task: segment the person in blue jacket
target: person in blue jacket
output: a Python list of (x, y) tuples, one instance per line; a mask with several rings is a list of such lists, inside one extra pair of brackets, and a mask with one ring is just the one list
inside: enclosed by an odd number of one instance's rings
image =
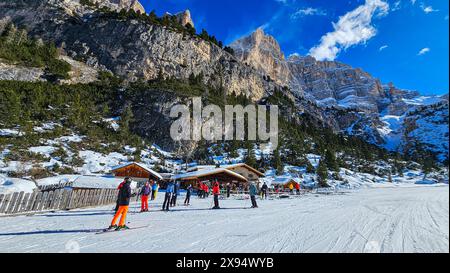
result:
[(251, 182), (249, 189), (249, 193), (251, 198), (252, 206), (252, 208), (258, 208), (258, 206), (256, 202), (257, 188), (254, 182)]
[(169, 211), (169, 208), (171, 200), (172, 194), (174, 191), (174, 182), (172, 181), (170, 181), (167, 185), (165, 196), (162, 209), (164, 211)]
[(180, 187), (180, 183), (179, 181), (174, 183), (174, 189), (171, 200), (171, 206), (174, 207), (176, 206), (177, 197), (179, 193)]
[(151, 199), (152, 201), (155, 200), (158, 189), (158, 185), (156, 181), (152, 181), (152, 190)]

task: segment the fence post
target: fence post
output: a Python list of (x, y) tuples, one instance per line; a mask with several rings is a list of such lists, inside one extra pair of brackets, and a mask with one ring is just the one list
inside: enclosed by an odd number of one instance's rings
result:
[(15, 206), (16, 205), (16, 201), (18, 197), (19, 193), (18, 192), (14, 192), (12, 196), (11, 201), (6, 212), (6, 214), (12, 214)]
[(35, 198), (35, 200), (32, 207), (32, 211), (37, 211), (39, 209), (41, 200), (43, 196), (43, 192), (38, 192)]
[(3, 201), (0, 209), (0, 213), (6, 213), (8, 205), (11, 199), (12, 195), (13, 194), (6, 194), (4, 195), (4, 199)]
[(52, 210), (54, 210), (58, 208), (58, 204), (59, 204), (62, 191), (61, 187), (60, 189), (57, 189), (54, 194), (52, 202), (50, 207), (51, 207)]
[(33, 191), (31, 194), (26, 207), (26, 211), (29, 212), (27, 211), (32, 211), (34, 203), (36, 199), (36, 197), (38, 192), (37, 191)]
[(2, 202), (3, 202), (5, 198), (5, 194), (0, 194), (0, 210), (2, 206)]
[(49, 193), (48, 192), (44, 192), (41, 197), (40, 202), (39, 200), (39, 205), (37, 210), (40, 211), (44, 209), (45, 207), (45, 202), (47, 201), (47, 197)]
[(61, 201), (59, 205), (59, 209), (62, 210), (63, 210), (67, 209), (68, 205), (68, 201), (70, 196), (70, 191), (65, 189), (62, 194)]
[(23, 198), (21, 204), (19, 211), (20, 212), (25, 212), (27, 210), (27, 206), (29, 199), (31, 195), (31, 193), (26, 193)]

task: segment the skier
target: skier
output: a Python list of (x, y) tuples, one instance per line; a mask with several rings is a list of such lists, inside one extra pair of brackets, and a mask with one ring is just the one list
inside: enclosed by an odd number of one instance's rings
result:
[(151, 193), (151, 188), (149, 182), (147, 181), (140, 191), (139, 194), (141, 197), (141, 212), (148, 212), (148, 203), (149, 197)]
[(209, 196), (209, 188), (207, 184), (205, 182), (204, 187), (204, 198), (208, 198)]
[(198, 190), (198, 194), (199, 198), (203, 198), (203, 187), (204, 189), (203, 184), (200, 180), (198, 183), (199, 183), (198, 186), (199, 184), (198, 188), (199, 186)]
[(156, 199), (157, 194), (158, 190), (158, 186), (157, 182), (152, 180), (152, 192), (151, 199), (152, 201)]
[[(120, 192), (121, 187), (122, 188), (126, 181), (127, 179), (128, 181), (129, 177), (126, 177), (119, 185), (117, 189), (119, 190), (119, 194)], [(119, 195), (118, 193), (116, 204), (116, 206), (114, 210), (116, 212), (117, 212), (119, 208)]]
[(268, 187), (266, 183), (264, 182), (263, 186), (261, 187), (262, 199), (267, 199), (267, 193)]
[(258, 208), (256, 201), (255, 195), (256, 197), (257, 193), (257, 189), (254, 183), (255, 182), (251, 182), (249, 189), (249, 192), (251, 199), (252, 204), (252, 208)]
[(184, 205), (186, 206), (190, 205), (190, 199), (191, 193), (193, 188), (192, 185), (189, 185), (186, 190), (186, 199), (185, 197)]
[(295, 187), (297, 195), (301, 194), (300, 193), (300, 185), (301, 184), (297, 183), (296, 182)]
[(180, 183), (181, 182), (176, 182), (174, 185), (174, 189), (171, 200), (171, 206), (174, 207), (176, 206), (176, 200), (179, 193)]
[(289, 186), (290, 194), (294, 193), (293, 192), (293, 188), (294, 188), (292, 183), (290, 183)]
[(226, 188), (227, 198), (231, 197), (230, 196), (231, 188), (231, 184), (229, 183), (227, 183)]
[(170, 181), (167, 186), (166, 190), (165, 197), (163, 204), (162, 210), (165, 211), (163, 210), (169, 211), (169, 208), (172, 194), (174, 190), (174, 185), (173, 181)]
[(220, 189), (219, 184), (216, 180), (214, 187), (213, 188), (214, 201), (214, 205), (213, 209), (220, 209), (219, 205), (219, 201)]
[[(114, 217), (109, 228), (107, 229), (111, 230), (114, 229), (117, 231), (125, 229), (129, 229), (125, 224), (126, 216), (128, 211), (131, 195), (131, 179), (127, 177), (119, 191), (118, 198), (118, 200), (119, 208)], [(115, 224), (120, 216), (120, 218), (119, 227)]]

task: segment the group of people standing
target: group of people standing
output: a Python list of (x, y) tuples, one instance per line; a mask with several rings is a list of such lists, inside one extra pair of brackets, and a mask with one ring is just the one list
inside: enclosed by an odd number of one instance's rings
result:
[(155, 180), (148, 180), (150, 181), (146, 181), (142, 188), (140, 190), (138, 194), (141, 198), (141, 212), (148, 212), (148, 205), (149, 199), (153, 201), (154, 199), (155, 201), (156, 197), (159, 187)]
[[(130, 201), (132, 195), (131, 186), (131, 179), (127, 176), (122, 183), (118, 187), (119, 191), (115, 210), (116, 212), (109, 228), (117, 230), (130, 229), (126, 226), (125, 222), (129, 207)], [(149, 212), (148, 204), (149, 200), (155, 200), (156, 198), (159, 187), (156, 181), (149, 179), (151, 180), (145, 182), (138, 194), (141, 198), (141, 212)], [(169, 207), (175, 207), (180, 188), (180, 182), (170, 181), (167, 185), (164, 200), (162, 207), (162, 211), (169, 211)], [(214, 203), (214, 207), (211, 209), (220, 209), (219, 202), (219, 197), (221, 193), (219, 183), (216, 179), (213, 185), (212, 191)], [(250, 199), (251, 197), (252, 208), (258, 208), (256, 198), (258, 191), (255, 183), (251, 183), (249, 189)], [(205, 183), (199, 182), (198, 193), (199, 198), (207, 198), (209, 194), (209, 186)], [(193, 189), (193, 185), (188, 185), (186, 192), (186, 197), (184, 201), (184, 205), (190, 205), (190, 199)], [(226, 189), (226, 195), (229, 199), (231, 192), (231, 184), (227, 182)], [(264, 182), (262, 189), (263, 195), (267, 196), (267, 186)], [(116, 224), (119, 219), (119, 225)]]
[(203, 199), (208, 197), (209, 195), (209, 187), (206, 183), (202, 183), (200, 180), (198, 183), (198, 197)]

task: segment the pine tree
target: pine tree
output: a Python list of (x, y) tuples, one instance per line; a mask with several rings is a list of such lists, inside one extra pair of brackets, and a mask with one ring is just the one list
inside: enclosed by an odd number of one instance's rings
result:
[(257, 164), (255, 154), (253, 148), (253, 144), (249, 141), (246, 142), (246, 147), (247, 151), (245, 159), (245, 163), (250, 166), (254, 168), (258, 167), (257, 166)]
[(325, 153), (325, 161), (328, 169), (329, 169), (336, 172), (339, 171), (339, 167), (336, 160), (335, 152), (330, 149), (327, 149)]
[(329, 187), (328, 183), (327, 185), (328, 172), (326, 164), (324, 160), (321, 160), (317, 169), (316, 173), (318, 178), (319, 186), (320, 187)]
[(133, 122), (134, 117), (130, 104), (127, 104), (124, 109), (121, 115), (119, 124), (120, 126), (120, 128), (121, 136), (125, 138), (130, 136), (130, 123)]
[(276, 173), (277, 175), (281, 175), (283, 173), (284, 169), (284, 167), (281, 158), (279, 149), (277, 148), (273, 153), (272, 166), (276, 169)]
[(309, 160), (307, 160), (306, 163), (306, 172), (309, 174), (311, 174), (315, 172), (314, 166), (313, 166)]

